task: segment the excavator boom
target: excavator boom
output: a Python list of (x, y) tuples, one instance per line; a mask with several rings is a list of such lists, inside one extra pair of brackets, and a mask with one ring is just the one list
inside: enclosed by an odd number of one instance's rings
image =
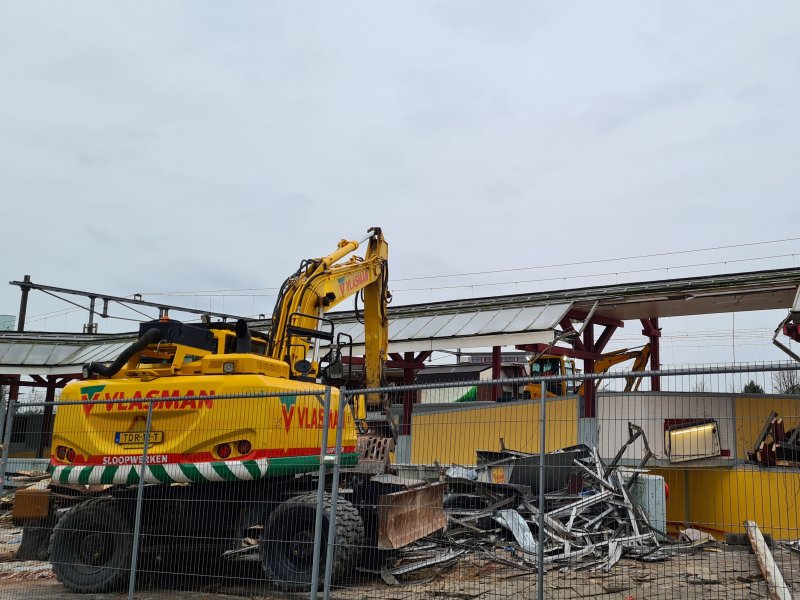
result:
[[(363, 317), (365, 328), (365, 350), (364, 383), (367, 388), (381, 387), (384, 377), (383, 372), (388, 346), (388, 321), (386, 309), (391, 297), (388, 287), (388, 246), (379, 227), (368, 229), (368, 235), (360, 241), (342, 240), (335, 251), (326, 257), (302, 261), (298, 270), (284, 282), (274, 309), (267, 356), (288, 363), (291, 378), (302, 380), (314, 380), (320, 376), (320, 344), (325, 341), (335, 354), (338, 349), (332, 334), (332, 326), (326, 333), (324, 314), (348, 298), (360, 295), (363, 299)], [(364, 257), (352, 256), (344, 260), (366, 242), (367, 246)], [(371, 393), (367, 403), (373, 405), (381, 403)]]
[[(645, 368), (650, 355), (650, 345), (646, 344), (641, 348), (637, 350), (624, 349), (608, 353), (604, 355), (599, 359), (595, 361), (594, 368), (594, 373), (599, 374), (604, 373), (616, 365), (629, 360), (635, 360), (630, 371), (643, 371)], [(630, 391), (637, 390), (641, 382), (641, 377), (631, 376), (626, 377), (625, 391)], [(576, 391), (577, 394), (583, 394), (585, 382)], [(595, 385), (599, 384), (599, 380), (595, 380)]]

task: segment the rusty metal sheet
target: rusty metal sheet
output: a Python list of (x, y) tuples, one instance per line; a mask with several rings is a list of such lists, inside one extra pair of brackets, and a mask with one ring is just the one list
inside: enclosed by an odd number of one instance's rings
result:
[(395, 549), (400, 548), (444, 528), (448, 521), (443, 509), (445, 483), (437, 483), (432, 485), (384, 495), (378, 496), (378, 549)]
[(355, 471), (363, 473), (374, 474), (385, 473), (390, 463), (390, 455), (394, 448), (394, 442), (392, 438), (381, 437), (369, 435), (358, 436), (357, 443), (357, 449), (359, 453), (359, 459)]
[(45, 519), (49, 516), (50, 492), (48, 488), (49, 480), (43, 480), (30, 487), (17, 490), (15, 494), (12, 510), (12, 518), (15, 523), (19, 523), (27, 520), (41, 520)]

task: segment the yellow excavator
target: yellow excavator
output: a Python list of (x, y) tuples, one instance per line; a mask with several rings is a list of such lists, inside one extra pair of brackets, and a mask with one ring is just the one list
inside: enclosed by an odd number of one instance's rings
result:
[[(141, 546), (142, 561), (150, 565), (167, 565), (186, 553), (200, 553), (215, 560), (238, 555), (244, 546), (258, 554), (265, 577), (284, 590), (307, 590), (312, 580), (314, 527), (324, 418), (323, 397), (330, 390), (329, 440), (335, 439), (337, 423), (342, 420), (342, 481), (335, 522), (334, 580), (358, 567), (364, 546), (389, 550), (412, 542), (446, 525), (443, 511), (427, 511), (423, 520), (414, 518), (414, 507), (441, 506), (442, 486), (407, 489), (398, 479), (375, 474), (388, 471), (391, 445), (360, 436), (366, 416), (365, 402), (357, 400), (339, 415), (339, 390), (326, 385), (332, 367), (341, 360), (342, 345), (325, 313), (348, 297), (362, 295), (366, 336), (365, 377), (367, 386), (380, 387), (387, 352), (388, 246), (379, 228), (372, 228), (361, 242), (344, 240), (326, 257), (306, 260), (281, 286), (268, 335), (251, 334), (247, 322), (188, 324), (166, 318), (141, 324), (139, 338), (111, 364), (85, 364), (83, 379), (65, 386), (55, 418), (51, 459), (51, 487), (16, 495), (14, 521), (50, 537), (49, 556), (56, 577), (72, 592), (99, 593), (121, 588), (129, 577), (136, 492), (140, 477), (144, 479)], [(326, 539), (332, 502), (328, 493), (324, 498), (323, 543)], [(366, 241), (364, 257), (350, 256)], [(393, 506), (404, 514), (399, 521), (390, 514)], [(145, 439), (148, 447), (146, 465), (141, 466)], [(145, 427), (152, 402), (150, 436)], [(334, 454), (331, 440), (323, 454)], [(393, 493), (391, 503), (380, 499)]]
[[(630, 360), (634, 361), (631, 367), (631, 372), (644, 371), (650, 355), (650, 345), (647, 344), (637, 349), (623, 349), (603, 354), (599, 359), (595, 360), (593, 372), (597, 374), (604, 373), (617, 364)], [(545, 353), (532, 358), (529, 364), (530, 375), (534, 377), (539, 376), (573, 376), (576, 372), (574, 359), (554, 354)], [(576, 387), (574, 380), (557, 380), (545, 382), (547, 397), (565, 396), (571, 394), (583, 395), (585, 382)], [(524, 397), (535, 398), (541, 397), (542, 392), (541, 387), (542, 383), (532, 383), (525, 386), (523, 391)], [(629, 376), (626, 380), (625, 391), (631, 391), (638, 390), (641, 383), (641, 377)], [(601, 380), (594, 380), (595, 389), (599, 384)]]

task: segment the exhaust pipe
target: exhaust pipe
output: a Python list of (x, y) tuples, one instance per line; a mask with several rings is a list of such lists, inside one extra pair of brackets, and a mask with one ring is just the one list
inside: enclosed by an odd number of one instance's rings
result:
[(107, 378), (113, 377), (128, 361), (132, 356), (143, 349), (148, 345), (159, 341), (162, 332), (155, 328), (151, 328), (144, 333), (139, 339), (127, 348), (111, 363), (103, 363), (91, 362), (84, 365), (82, 370), (84, 379), (96, 374), (102, 377)]

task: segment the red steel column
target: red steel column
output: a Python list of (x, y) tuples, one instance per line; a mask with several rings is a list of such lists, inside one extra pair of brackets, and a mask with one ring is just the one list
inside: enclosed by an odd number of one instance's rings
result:
[[(403, 394), (403, 412), (400, 430), (400, 435), (410, 435), (410, 430), (412, 406), (416, 399), (416, 391), (410, 390), (406, 390)], [(413, 384), (415, 372), (414, 367), (406, 366), (403, 372), (403, 383), (408, 385)], [(414, 352), (406, 352), (403, 357), (405, 362), (410, 365), (414, 360)]]
[[(499, 379), (501, 372), (501, 346), (494, 346), (492, 349), (492, 379)], [(497, 401), (499, 394), (499, 385), (492, 385), (492, 400)]]
[[(53, 404), (48, 404), (44, 407), (44, 411), (39, 443), (37, 451), (37, 458), (43, 458), (44, 448), (50, 445), (52, 436), (53, 408)], [(56, 385), (56, 378), (48, 375), (45, 401), (49, 403), (54, 401)]]
[[(650, 358), (650, 366), (651, 370), (660, 370), (660, 332), (658, 324), (658, 318), (650, 318), (651, 328), (651, 335), (649, 336), (651, 353)], [(660, 376), (651, 376), (651, 391), (660, 391)]]
[[(592, 379), (584, 379), (584, 405), (583, 418), (593, 418), (596, 416), (595, 395), (595, 381)], [(586, 352), (594, 353), (594, 327), (592, 322), (585, 326), (583, 343)], [(590, 374), (594, 372), (595, 359), (584, 359), (584, 374)]]

